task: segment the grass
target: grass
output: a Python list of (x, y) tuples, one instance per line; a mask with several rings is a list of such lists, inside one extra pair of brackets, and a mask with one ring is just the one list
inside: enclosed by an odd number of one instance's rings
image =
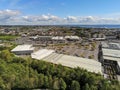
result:
[(19, 36), (11, 35), (0, 35), (0, 40), (5, 40), (10, 41), (8, 40), (13, 40)]

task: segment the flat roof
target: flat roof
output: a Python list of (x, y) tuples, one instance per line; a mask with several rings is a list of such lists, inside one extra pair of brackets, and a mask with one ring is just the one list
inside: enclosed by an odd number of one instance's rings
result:
[(79, 39), (79, 37), (77, 36), (65, 36), (66, 40), (67, 38), (72, 39)]
[(101, 42), (103, 48), (116, 49), (120, 49), (120, 43), (114, 42)]
[(112, 43), (109, 43), (110, 48), (116, 48), (120, 49), (120, 43), (116, 43), (110, 42)]
[(97, 40), (103, 40), (107, 38), (105, 38), (91, 38)]
[(107, 56), (103, 56), (104, 59), (109, 60), (116, 61), (120, 61), (120, 58), (118, 58)]
[(109, 49), (103, 48), (102, 47), (103, 55), (104, 56), (108, 56), (118, 58), (120, 58), (120, 50)]
[(38, 38), (52, 38), (52, 36), (38, 36)]
[(65, 40), (64, 37), (60, 36), (55, 36), (51, 38), (54, 40)]
[(109, 46), (107, 42), (101, 42), (102, 46), (103, 47), (108, 48)]
[(41, 59), (49, 55), (54, 52), (56, 52), (54, 50), (42, 49), (41, 49), (36, 52), (31, 54), (31, 57), (35, 59)]
[(12, 48), (11, 52), (22, 51), (29, 51), (34, 50), (34, 46), (33, 48), (32, 45), (20, 45), (16, 46), (13, 50)]
[(64, 66), (71, 67), (71, 68), (80, 67), (87, 70), (91, 72), (100, 73), (102, 74), (102, 70), (101, 63), (91, 59), (84, 58), (78, 57), (67, 55), (55, 53), (53, 53), (43, 58), (40, 58), (42, 55), (42, 54), (37, 57), (36, 58), (36, 59), (41, 60), (42, 59), (42, 60), (56, 64), (60, 64)]

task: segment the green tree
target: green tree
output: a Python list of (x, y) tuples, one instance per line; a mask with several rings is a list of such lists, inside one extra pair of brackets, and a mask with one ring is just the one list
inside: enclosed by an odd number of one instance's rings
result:
[(49, 85), (48, 76), (45, 76), (44, 79), (44, 88), (49, 88)]
[(90, 90), (89, 84), (87, 82), (83, 88), (83, 90)]
[(59, 81), (60, 89), (61, 90), (65, 90), (67, 86), (65, 82), (61, 77)]
[(52, 76), (50, 74), (48, 77), (49, 84), (49, 88), (52, 89), (53, 81)]
[(39, 74), (38, 79), (38, 87), (41, 88), (43, 87), (44, 83), (44, 74)]
[(58, 78), (55, 78), (53, 82), (53, 89), (55, 90), (59, 90), (60, 89), (59, 82)]
[(10, 62), (12, 60), (11, 53), (7, 50), (3, 50), (2, 52), (1, 50), (0, 57), (1, 58), (7, 61), (8, 62)]
[(80, 86), (79, 82), (74, 80), (73, 82), (72, 80), (71, 89), (72, 90), (80, 90)]
[(4, 90), (5, 89), (5, 85), (3, 80), (1, 76), (0, 79), (0, 90)]

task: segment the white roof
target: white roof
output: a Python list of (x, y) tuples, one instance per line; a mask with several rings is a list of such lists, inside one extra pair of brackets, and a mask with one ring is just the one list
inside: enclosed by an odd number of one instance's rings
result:
[(120, 58), (120, 50), (108, 49), (103, 48), (102, 51), (103, 49), (103, 56), (107, 56)]
[(103, 47), (109, 48), (107, 47), (109, 47), (108, 43), (104, 42), (101, 42), (102, 46)]
[(54, 52), (56, 51), (53, 50), (41, 49), (36, 52), (31, 54), (31, 57), (35, 59), (41, 59), (49, 55)]
[(32, 36), (28, 38), (32, 39), (37, 39), (39, 37), (37, 36)]
[[(80, 67), (87, 70), (91, 72), (100, 73), (102, 74), (102, 70), (101, 63), (91, 59), (82, 58), (68, 55), (53, 53), (47, 56), (46, 54), (46, 58), (45, 56), (42, 60), (53, 63), (57, 64), (61, 64), (61, 65), (73, 68), (78, 67)], [(40, 54), (36, 59), (40, 59), (39, 60), (41, 59), (40, 56), (41, 58)]]
[(77, 36), (65, 36), (66, 39), (79, 39), (79, 37)]
[(60, 36), (56, 36), (51, 38), (54, 40), (65, 40), (64, 37)]
[(113, 45), (117, 46), (118, 49), (120, 49), (120, 43), (109, 43), (109, 45)]
[(4, 44), (0, 44), (0, 46), (4, 46)]
[(18, 45), (18, 46), (11, 50), (11, 52), (22, 51), (29, 51), (34, 50), (34, 46), (33, 48), (32, 45)]
[(91, 38), (97, 40), (103, 40), (107, 38), (105, 38)]
[(103, 58), (108, 60), (119, 61), (120, 61), (120, 50), (108, 49), (103, 48), (102, 51), (103, 49)]
[(116, 61), (120, 61), (120, 58), (113, 57), (107, 56), (103, 56), (104, 59), (109, 60)]

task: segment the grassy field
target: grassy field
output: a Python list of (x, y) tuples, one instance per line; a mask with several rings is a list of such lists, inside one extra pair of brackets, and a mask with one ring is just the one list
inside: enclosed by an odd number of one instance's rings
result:
[(6, 41), (12, 40), (18, 37), (19, 36), (9, 35), (0, 35), (0, 40), (8, 40)]

